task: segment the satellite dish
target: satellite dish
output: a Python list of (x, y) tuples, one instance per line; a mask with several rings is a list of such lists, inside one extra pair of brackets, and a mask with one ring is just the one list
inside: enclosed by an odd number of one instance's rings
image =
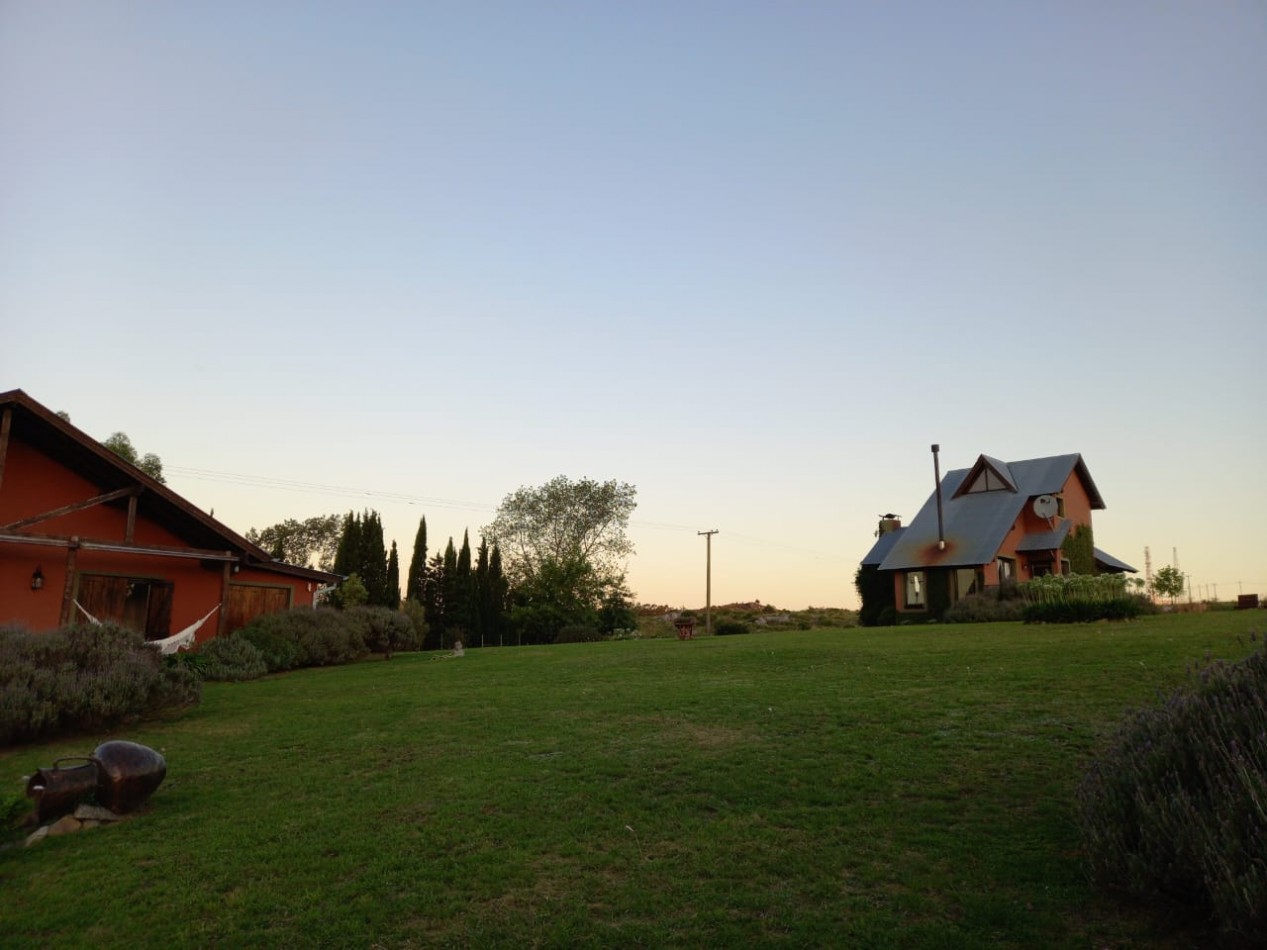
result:
[(1040, 518), (1049, 519), (1056, 516), (1058, 512), (1058, 500), (1053, 495), (1045, 494), (1036, 497), (1033, 502), (1032, 508), (1035, 514)]

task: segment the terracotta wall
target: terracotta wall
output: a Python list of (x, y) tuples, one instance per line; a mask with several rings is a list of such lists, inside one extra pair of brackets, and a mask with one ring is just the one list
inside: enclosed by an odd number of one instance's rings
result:
[[(173, 582), (170, 632), (174, 634), (198, 620), (222, 600), (223, 562), (203, 562), (196, 559), (80, 549), (76, 550), (72, 594), (77, 592), (79, 575), (86, 573), (164, 580)], [(51, 629), (60, 623), (69, 552), (65, 547), (0, 543), (0, 623), (19, 622), (35, 630)], [(0, 491), (0, 525), (101, 495), (102, 489), (16, 439), (9, 444)], [(126, 506), (98, 505), (29, 526), (24, 531), (57, 536), (76, 536), (101, 541), (124, 541), (126, 532)], [(259, 569), (245, 568), (233, 575), (231, 581), (289, 588), (292, 606), (312, 606), (315, 583)], [(142, 544), (183, 547), (184, 540), (159, 524), (137, 516), (133, 541)], [(216, 635), (219, 615), (213, 615), (197, 634), (199, 642)], [(37, 566), (43, 575), (43, 589), (32, 591), (31, 578)]]

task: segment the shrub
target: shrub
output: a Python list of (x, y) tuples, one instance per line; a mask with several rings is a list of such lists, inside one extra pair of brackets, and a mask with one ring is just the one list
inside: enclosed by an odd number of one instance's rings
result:
[(1145, 609), (1145, 599), (1127, 592), (1127, 578), (1121, 574), (1083, 575), (1074, 574), (1069, 576), (1053, 575), (1042, 576), (1019, 584), (1018, 588), (1026, 603), (1023, 619), (1028, 623), (1074, 623), (1101, 620), (1124, 620), (1139, 616)]
[(218, 637), (205, 644), (196, 655), (201, 659), (197, 669), (205, 679), (216, 681), (240, 681), (258, 678), (268, 672), (267, 664), (262, 653), (250, 640), (236, 634)]
[(878, 611), (874, 623), (869, 625), (882, 626), (893, 626), (897, 624), (898, 620), (898, 613), (895, 606), (887, 605)]
[(944, 616), (945, 623), (967, 623), (1013, 621), (1022, 620), (1024, 609), (1024, 603), (1013, 597), (1006, 598), (1000, 597), (997, 591), (991, 590), (986, 592), (967, 595), (948, 608)]
[(299, 657), (299, 647), (296, 639), (288, 633), (290, 625), (284, 621), (270, 623), (264, 622), (265, 618), (258, 618), (233, 634), (251, 643), (260, 653), (265, 663), (267, 671), (271, 673), (289, 670), (298, 665)]
[(717, 636), (736, 635), (749, 633), (749, 628), (745, 623), (736, 621), (722, 621), (715, 626), (714, 633)]
[(198, 678), (186, 667), (166, 662), (158, 651), (145, 643), (141, 635), (118, 625), (108, 624), (78, 627), (72, 626), (36, 635), (14, 626), (0, 629), (0, 745), (28, 741), (64, 733), (85, 732), (197, 702), (201, 696)]
[[(258, 617), (241, 631), (255, 644), (257, 636), (266, 643), (275, 644), (278, 639), (294, 644), (294, 657), (292, 667), (335, 665), (358, 659), (368, 653), (359, 622), (347, 618), (343, 612), (326, 608), (313, 609), (304, 607)], [(260, 647), (267, 663), (272, 652), (270, 648)]]
[(1127, 620), (1139, 616), (1142, 611), (1140, 597), (1124, 596), (1115, 599), (1099, 601), (1084, 601), (1080, 600), (1031, 603), (1024, 605), (1022, 620), (1027, 623), (1082, 623), (1103, 620)]
[(1132, 713), (1111, 738), (1103, 754), (1093, 762), (1078, 788), (1079, 819), (1094, 878), (1142, 897), (1186, 904), (1211, 913), (1223, 931), (1257, 945), (1267, 943), (1267, 742), (1267, 649), (1261, 648), (1239, 663), (1218, 661), (1190, 675), (1187, 683), (1159, 705)]
[(414, 624), (406, 614), (386, 607), (355, 607), (344, 612), (347, 622), (356, 625), (368, 651), (385, 654), (389, 659), (394, 652), (417, 650), (422, 647), (422, 637), (417, 632)]

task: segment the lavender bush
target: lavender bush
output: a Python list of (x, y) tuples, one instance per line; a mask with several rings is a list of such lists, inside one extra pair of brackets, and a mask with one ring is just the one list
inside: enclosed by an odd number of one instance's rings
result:
[(168, 662), (136, 632), (108, 623), (90, 626), (70, 626), (38, 634), (13, 626), (0, 628), (0, 745), (30, 741), (60, 734), (90, 731), (200, 701), (199, 679), (189, 670)]
[(1080, 824), (1094, 877), (1103, 884), (1119, 887), (1140, 897), (1184, 904), (1210, 914), (1228, 936), (1267, 946), (1267, 649), (1261, 647), (1241, 662), (1216, 661), (1190, 673), (1188, 681), (1160, 704), (1132, 713), (1112, 737), (1102, 755), (1092, 763), (1078, 790)]

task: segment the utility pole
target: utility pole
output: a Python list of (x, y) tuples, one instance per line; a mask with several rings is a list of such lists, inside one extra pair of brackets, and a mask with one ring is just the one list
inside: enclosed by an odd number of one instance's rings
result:
[(701, 531), (696, 533), (706, 537), (706, 633), (710, 636), (712, 635), (711, 614), (711, 537), (719, 532), (716, 528), (708, 531)]

